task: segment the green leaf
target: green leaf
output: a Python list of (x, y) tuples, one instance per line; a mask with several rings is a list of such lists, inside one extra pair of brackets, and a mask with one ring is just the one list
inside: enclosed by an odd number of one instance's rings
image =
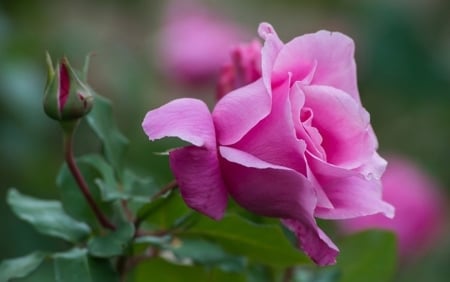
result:
[(207, 266), (218, 266), (221, 270), (228, 271), (239, 272), (243, 271), (246, 265), (246, 259), (243, 257), (239, 257), (231, 255), (224, 251), (220, 245), (203, 239), (181, 238), (173, 241), (169, 248), (174, 254), (178, 258), (182, 260), (187, 259), (191, 260), (195, 263), (201, 264)]
[(255, 224), (236, 215), (228, 215), (218, 222), (204, 217), (194, 226), (186, 231), (180, 232), (179, 236), (199, 236), (213, 240), (219, 243), (227, 251), (234, 254), (246, 256), (253, 261), (279, 267), (283, 267), (298, 264), (310, 263), (310, 260), (302, 253), (289, 243), (279, 225)]
[(95, 178), (94, 181), (101, 193), (102, 201), (109, 202), (120, 199), (124, 199), (126, 198), (123, 192), (119, 188), (119, 184), (116, 178), (114, 173), (114, 169), (107, 163), (105, 159), (99, 155), (96, 154), (86, 155), (77, 160), (90, 166), (99, 173), (99, 177)]
[(395, 272), (397, 255), (396, 248), (396, 239), (394, 234), (390, 232), (378, 230), (371, 230), (349, 236), (342, 242), (338, 245), (340, 249), (340, 254), (337, 265), (342, 271), (342, 278), (339, 282), (356, 282), (363, 281), (368, 282), (391, 281)]
[(62, 253), (53, 254), (55, 281), (58, 282), (103, 282), (101, 281), (110, 282), (119, 281), (118, 275), (112, 268), (108, 260), (104, 259), (96, 259), (89, 257), (86, 249), (80, 249), (76, 248), (69, 251)]
[(88, 244), (88, 249), (90, 254), (95, 257), (104, 257), (104, 258), (116, 256), (123, 254), (127, 247), (134, 234), (134, 224), (128, 223), (121, 226), (116, 230), (102, 237), (95, 237), (90, 240)]
[(161, 188), (154, 182), (153, 178), (149, 177), (141, 177), (129, 170), (125, 170), (123, 177), (123, 184), (124, 194), (130, 199), (141, 204), (148, 203), (151, 197), (157, 193), (158, 193)]
[(156, 246), (161, 247), (168, 245), (172, 239), (172, 236), (170, 235), (158, 236), (149, 235), (145, 236), (141, 236), (135, 239), (134, 242), (134, 243), (139, 244), (147, 244)]
[(10, 280), (14, 278), (22, 278), (27, 276), (37, 269), (41, 263), (42, 263), (46, 256), (43, 252), (34, 252), (22, 257), (10, 259), (5, 260), (0, 263), (0, 282), (5, 282)]
[(190, 214), (191, 210), (187, 207), (180, 194), (178, 191), (173, 191), (167, 196), (159, 199), (145, 205), (139, 210), (138, 214), (138, 218), (145, 218), (147, 223), (148, 223), (159, 228), (165, 229), (173, 227), (176, 222), (181, 220), (186, 219), (186, 215)]
[(248, 268), (246, 275), (247, 279), (247, 282), (269, 282), (276, 281), (272, 269), (265, 265), (257, 264), (250, 264)]
[[(128, 204), (130, 209), (135, 212), (141, 207), (149, 202), (152, 196), (160, 190), (150, 177), (141, 178), (129, 170), (125, 170), (123, 176), (123, 183), (119, 183), (115, 175), (114, 170), (110, 164), (101, 156), (97, 154), (89, 154), (81, 157), (77, 159), (77, 163), (85, 178), (92, 192), (100, 191), (100, 197), (96, 197), (97, 202), (105, 202), (104, 208), (112, 209), (107, 207), (107, 203), (111, 203), (118, 200), (128, 200)], [(88, 218), (92, 223), (92, 219), (89, 214), (78, 205), (74, 203), (74, 199), (81, 202), (89, 210), (78, 188), (66, 166), (64, 165), (58, 177), (57, 183), (61, 190), (63, 201), (73, 213), (82, 218)], [(91, 189), (96, 187), (99, 189)]]
[(242, 274), (231, 272), (223, 272), (216, 268), (210, 269), (199, 266), (188, 266), (172, 264), (159, 258), (146, 261), (138, 265), (134, 272), (134, 277), (133, 281), (137, 282), (158, 281), (170, 282), (189, 281), (227, 282), (242, 282), (246, 281), (244, 275)]
[(86, 155), (78, 159), (78, 162), (88, 165), (98, 173), (98, 177), (93, 180), (101, 193), (102, 201), (109, 202), (117, 200), (132, 200), (135, 202), (140, 202), (142, 206), (145, 203), (149, 202), (150, 197), (158, 192), (160, 188), (155, 184), (152, 178), (148, 177), (140, 177), (129, 170), (125, 170), (123, 176), (123, 183), (119, 183), (115, 175), (113, 167), (101, 156), (97, 154), (93, 154), (89, 155)]
[(128, 141), (126, 137), (120, 132), (115, 123), (113, 118), (111, 101), (97, 94), (94, 97), (94, 105), (92, 110), (87, 117), (87, 121), (89, 125), (99, 138), (101, 140), (106, 158), (113, 167), (118, 175), (121, 175), (121, 166), (123, 162), (123, 158)]
[(293, 278), (293, 282), (340, 282), (341, 272), (339, 268), (335, 266), (328, 267), (308, 266), (301, 267), (297, 267), (294, 271)]
[(39, 232), (43, 234), (60, 238), (75, 243), (85, 239), (90, 233), (90, 229), (88, 225), (82, 222), (77, 221), (66, 214), (63, 209), (61, 203), (57, 201), (43, 200), (37, 199), (27, 196), (21, 195), (15, 188), (8, 191), (7, 200), (13, 211), (19, 218), (29, 223)]

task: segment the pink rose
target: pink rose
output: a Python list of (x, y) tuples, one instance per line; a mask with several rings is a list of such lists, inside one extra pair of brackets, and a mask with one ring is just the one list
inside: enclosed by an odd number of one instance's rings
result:
[(210, 82), (217, 76), (220, 68), (226, 60), (228, 55), (228, 49), (241, 40), (244, 36), (242, 28), (231, 22), (224, 19), (216, 12), (206, 9), (206, 7), (195, 1), (184, 1), (171, 1), (158, 37), (158, 57), (155, 59), (163, 71), (171, 78), (175, 78), (175, 81), (185, 84), (194, 85)]
[(398, 238), (400, 255), (405, 259), (426, 250), (438, 236), (445, 222), (445, 215), (443, 199), (436, 185), (425, 172), (421, 170), (412, 163), (404, 159), (397, 157), (390, 157), (388, 166), (386, 172), (382, 178), (384, 189), (383, 199), (396, 207), (396, 215), (394, 219), (389, 220), (384, 217), (379, 215), (375, 215), (348, 220), (340, 222), (341, 228), (348, 233), (371, 228), (380, 228), (390, 230), (396, 233)]
[(172, 150), (169, 156), (171, 168), (179, 185), (181, 193), (188, 206), (214, 219), (220, 219), (225, 212), (228, 194), (240, 205), (250, 211), (260, 215), (279, 218), (297, 236), (300, 248), (319, 265), (334, 264), (339, 249), (316, 224), (315, 217), (327, 219), (343, 219), (378, 213), (393, 217), (393, 207), (382, 200), (380, 177), (387, 163), (376, 153), (377, 141), (370, 124), (368, 112), (361, 105), (357, 88), (355, 64), (353, 56), (354, 46), (352, 40), (343, 34), (323, 31), (298, 37), (285, 44), (278, 37), (272, 26), (263, 22), (259, 28), (260, 35), (265, 40), (261, 55), (261, 77), (252, 83), (228, 93), (218, 102), (211, 115), (204, 102), (194, 99), (178, 99), (147, 113), (143, 123), (143, 129), (151, 140), (172, 136), (185, 140), (193, 145)]

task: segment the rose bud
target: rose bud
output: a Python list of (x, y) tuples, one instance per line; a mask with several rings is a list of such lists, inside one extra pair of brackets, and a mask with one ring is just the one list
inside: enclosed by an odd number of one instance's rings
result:
[(246, 37), (246, 33), (241, 26), (236, 24), (222, 15), (217, 11), (210, 9), (203, 5), (198, 1), (168, 1), (167, 10), (163, 17), (163, 21), (157, 37), (157, 54), (156, 52), (158, 66), (162, 73), (173, 82), (177, 83), (184, 86), (189, 86), (193, 87), (207, 85), (216, 79), (223, 63), (227, 61), (228, 49), (239, 42)]
[(232, 48), (230, 56), (230, 61), (225, 64), (224, 65), (221, 70), (219, 76), (216, 95), (218, 100), (233, 90), (254, 82), (261, 77), (261, 68), (260, 64), (261, 50), (261, 46), (260, 41), (254, 40), (250, 43), (240, 44)]
[(93, 102), (93, 96), (92, 91), (86, 83), (82, 81), (80, 77), (70, 65), (66, 57), (61, 59), (59, 64), (54, 68), (50, 57), (47, 53), (48, 77), (45, 91), (44, 102), (44, 110), (47, 115), (53, 119), (60, 121), (69, 121), (78, 119), (86, 115), (91, 110)]

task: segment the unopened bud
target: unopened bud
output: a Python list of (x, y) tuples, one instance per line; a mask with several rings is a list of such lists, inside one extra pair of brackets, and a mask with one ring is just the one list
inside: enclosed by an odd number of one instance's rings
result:
[(88, 85), (84, 82), (70, 65), (66, 57), (62, 58), (55, 68), (48, 53), (47, 54), (48, 76), (44, 99), (44, 109), (47, 115), (53, 119), (60, 121), (70, 121), (78, 119), (88, 114), (92, 107), (94, 99), (92, 91)]
[(226, 64), (221, 69), (217, 86), (217, 99), (220, 99), (228, 93), (232, 91), (255, 81), (261, 77), (261, 44), (256, 39), (250, 43), (238, 45), (231, 50), (230, 57), (231, 60)]

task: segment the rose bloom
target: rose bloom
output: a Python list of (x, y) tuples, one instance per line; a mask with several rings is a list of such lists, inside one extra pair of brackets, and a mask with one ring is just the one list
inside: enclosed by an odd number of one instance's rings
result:
[(156, 61), (163, 72), (170, 78), (179, 83), (194, 86), (211, 82), (217, 77), (220, 68), (227, 59), (229, 48), (240, 41), (244, 36), (242, 28), (231, 22), (225, 19), (218, 13), (208, 9), (195, 1), (184, 1), (170, 1), (157, 40), (158, 44)]
[(219, 219), (224, 215), (228, 194), (241, 206), (258, 215), (280, 218), (283, 224), (295, 234), (300, 248), (319, 265), (335, 264), (338, 249), (316, 223), (315, 217), (326, 219), (344, 219), (379, 213), (393, 217), (393, 207), (382, 200), (382, 188), (379, 180), (387, 164), (377, 153), (377, 140), (371, 127), (368, 112), (362, 107), (357, 88), (353, 41), (341, 33), (325, 31), (300, 36), (285, 44), (278, 37), (271, 25), (263, 22), (259, 28), (259, 34), (264, 40), (264, 45), (260, 53), (261, 77), (255, 81), (232, 91), (219, 100), (211, 114), (204, 102), (196, 99), (185, 98), (172, 101), (147, 113), (142, 126), (151, 141), (172, 135), (186, 141), (192, 145), (172, 150), (169, 155), (170, 165), (178, 184), (181, 194), (188, 206), (214, 219)]
[(403, 158), (393, 156), (388, 158), (389, 164), (385, 173), (382, 178), (384, 188), (383, 199), (395, 206), (396, 210), (395, 218), (391, 220), (379, 215), (373, 215), (344, 221), (340, 222), (340, 226), (343, 231), (348, 233), (375, 228), (391, 230), (398, 236), (399, 252), (402, 258), (407, 259), (426, 251), (436, 240), (443, 229), (445, 222), (445, 210), (442, 196), (437, 186), (434, 182), (424, 171), (420, 169), (413, 163)]

